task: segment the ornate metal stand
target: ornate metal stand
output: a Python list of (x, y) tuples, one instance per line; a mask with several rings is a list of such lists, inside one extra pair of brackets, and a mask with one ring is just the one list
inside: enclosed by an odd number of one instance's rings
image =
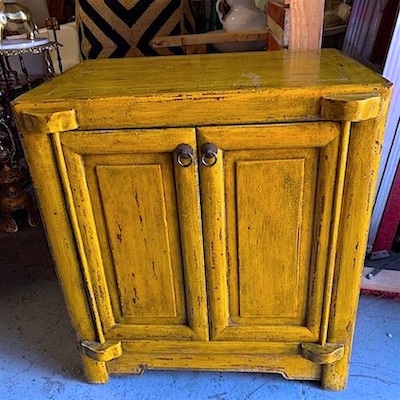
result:
[(14, 56), (18, 57), (22, 71), (29, 89), (32, 87), (32, 82), (24, 62), (23, 55), (28, 54), (43, 54), (44, 59), (46, 66), (45, 78), (49, 79), (55, 75), (54, 67), (51, 58), (50, 51), (58, 49), (60, 45), (56, 42), (51, 42), (46, 38), (37, 38), (33, 40), (19, 39), (6, 39), (0, 42), (0, 50), (1, 66), (5, 81), (12, 76), (19, 80), (17, 72), (10, 67), (9, 58)]
[[(0, 213), (1, 229), (9, 233), (18, 232), (18, 223), (16, 219), (16, 213), (22, 209), (26, 212), (29, 225), (33, 227), (37, 226), (40, 222), (39, 214), (35, 205), (31, 182), (18, 137), (18, 133), (11, 114), (10, 105), (11, 100), (34, 86), (55, 75), (54, 69), (50, 55), (50, 51), (58, 48), (59, 44), (55, 42), (51, 42), (46, 38), (37, 38), (33, 40), (19, 39), (5, 39), (0, 42), (0, 58), (1, 78), (0, 87), (1, 91), (0, 104)], [(24, 54), (43, 54), (46, 68), (44, 75), (38, 79), (34, 79), (30, 75), (23, 58)], [(22, 73), (22, 77), (10, 66), (10, 57), (18, 57)]]

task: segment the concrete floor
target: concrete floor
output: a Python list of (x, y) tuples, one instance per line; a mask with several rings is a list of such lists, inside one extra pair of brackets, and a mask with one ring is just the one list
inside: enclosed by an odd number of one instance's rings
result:
[(132, 399), (136, 400), (169, 399), (219, 400), (294, 399), (308, 400), (331, 399), (395, 400), (400, 399), (400, 301), (368, 296), (361, 297), (348, 389), (342, 392), (327, 392), (320, 389), (316, 383), (288, 381), (277, 375), (246, 373), (235, 373), (168, 371), (147, 371), (141, 376), (113, 376), (107, 385), (89, 385), (82, 380), (80, 364), (71, 327), (63, 303), (43, 234), (40, 229), (25, 228), (15, 235), (0, 233), (0, 400), (72, 399), (76, 400), (107, 399), (117, 400)]

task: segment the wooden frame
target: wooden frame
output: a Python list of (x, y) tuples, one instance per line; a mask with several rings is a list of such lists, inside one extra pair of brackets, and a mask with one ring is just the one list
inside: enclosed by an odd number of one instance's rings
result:
[(243, 42), (263, 40), (267, 41), (269, 32), (268, 29), (244, 32), (220, 32), (222, 31), (197, 34), (157, 37), (152, 40), (151, 44), (154, 48), (171, 47), (183, 47), (185, 54), (203, 53), (207, 53), (206, 46), (207, 44), (220, 43)]
[[(290, 0), (290, 25), (289, 46), (289, 50), (317, 50), (321, 48), (322, 35), (324, 11), (324, 0)], [(307, 26), (307, 30), (303, 28)]]
[(248, 32), (211, 32), (203, 34), (185, 35), (162, 37), (155, 38), (152, 42), (152, 46), (156, 48), (182, 46), (187, 54), (198, 53), (206, 53), (206, 44), (234, 42), (241, 42), (264, 39), (268, 42), (268, 50), (275, 50), (285, 48), (296, 51), (311, 50), (319, 50), (321, 47), (324, 11), (324, 0), (275, 0), (267, 2), (266, 11), (268, 25), (267, 29)]

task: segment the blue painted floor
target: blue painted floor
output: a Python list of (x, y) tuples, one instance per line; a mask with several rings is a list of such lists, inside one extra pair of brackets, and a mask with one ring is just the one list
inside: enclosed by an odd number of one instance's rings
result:
[(179, 399), (220, 400), (293, 399), (308, 400), (329, 399), (400, 400), (400, 301), (368, 296), (361, 296), (348, 388), (342, 392), (329, 392), (321, 390), (316, 383), (292, 381), (287, 381), (278, 375), (247, 373), (219, 373), (203, 372), (147, 371), (141, 376), (112, 376), (108, 385), (89, 385), (82, 380), (80, 365), (72, 331), (48, 254), (45, 240), (40, 230), (26, 229), (15, 235), (0, 233), (0, 400), (70, 399), (77, 400), (107, 399), (114, 400), (159, 400)]

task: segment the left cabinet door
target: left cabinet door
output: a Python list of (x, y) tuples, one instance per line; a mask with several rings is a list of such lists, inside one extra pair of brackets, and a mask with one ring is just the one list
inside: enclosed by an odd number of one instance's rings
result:
[[(107, 340), (208, 340), (207, 311), (198, 182), (195, 133), (193, 129), (171, 129), (77, 132), (68, 132), (53, 136), (60, 172), (63, 179), (72, 223), (80, 252), (88, 293), (97, 327)], [(176, 148), (182, 143), (193, 149), (193, 157), (183, 156), (181, 166), (177, 161)]]

